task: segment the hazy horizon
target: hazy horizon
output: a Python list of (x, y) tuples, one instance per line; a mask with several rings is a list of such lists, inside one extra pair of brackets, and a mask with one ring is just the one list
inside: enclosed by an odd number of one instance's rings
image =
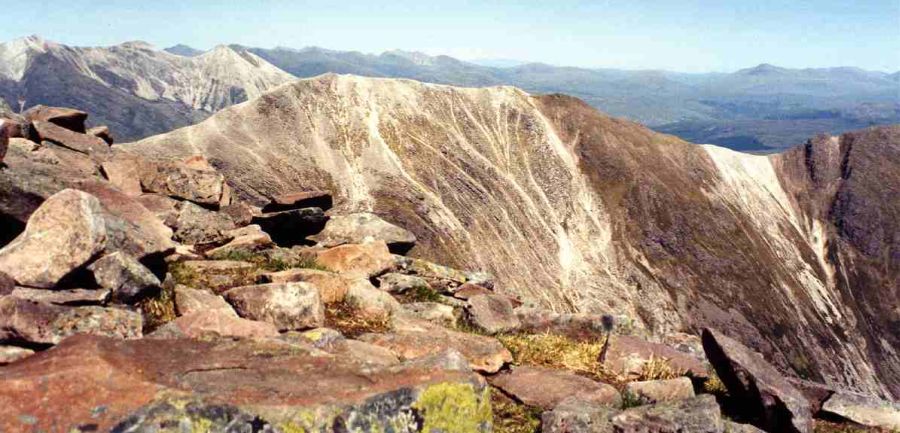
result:
[(704, 0), (621, 4), (567, 0), (549, 4), (531, 1), (513, 5), (498, 2), (434, 1), (427, 4), (404, 0), (387, 4), (353, 1), (331, 4), (277, 0), (254, 0), (224, 7), (212, 1), (133, 3), (94, 0), (75, 3), (49, 0), (21, 10), (0, 31), (0, 40), (6, 41), (33, 34), (71, 46), (109, 46), (132, 40), (146, 41), (161, 49), (182, 43), (203, 50), (227, 43), (256, 47), (319, 47), (339, 51), (356, 51), (375, 54), (396, 49), (448, 56), (468, 61), (497, 59), (575, 67), (690, 72), (731, 72), (765, 63), (792, 69), (844, 67), (891, 73), (900, 71), (900, 1), (878, 0), (856, 4), (827, 0), (778, 3), (768, 0), (753, 3)]

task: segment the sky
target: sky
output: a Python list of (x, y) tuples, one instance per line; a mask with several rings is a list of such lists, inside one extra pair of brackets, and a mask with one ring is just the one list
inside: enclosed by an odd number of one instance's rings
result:
[(687, 72), (727, 72), (764, 63), (793, 68), (847, 66), (889, 72), (900, 71), (900, 0), (814, 1), (739, 0), (613, 1), (542, 0), (538, 1), (394, 0), (389, 2), (346, 0), (242, 0), (222, 1), (192, 0), (115, 1), (107, 0), (51, 1), (31, 0), (26, 7), (7, 7), (0, 10), (15, 10), (15, 19), (5, 19), (0, 29), (0, 40), (5, 41), (33, 34), (69, 45), (87, 46), (110, 45), (138, 39), (162, 48), (181, 43), (204, 49), (231, 43), (264, 48), (279, 46), (298, 48), (309, 46), (374, 53), (397, 49), (447, 55), (463, 59), (512, 59), (570, 66), (633, 69), (662, 69)]

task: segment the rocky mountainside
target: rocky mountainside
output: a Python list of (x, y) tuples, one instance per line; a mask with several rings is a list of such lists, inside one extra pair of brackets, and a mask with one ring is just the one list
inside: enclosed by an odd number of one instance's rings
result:
[[(556, 312), (525, 304), (512, 285), (483, 270), (459, 270), (408, 255), (421, 240), (413, 233), (370, 212), (349, 212), (345, 201), (305, 183), (286, 193), (246, 201), (235, 195), (230, 181), (202, 155), (163, 158), (112, 146), (109, 128), (86, 128), (87, 113), (67, 108), (38, 106), (17, 118), (0, 120), (0, 213), (4, 238), (0, 239), (0, 430), (7, 432), (298, 432), (621, 433), (634, 432), (683, 433), (888, 433), (900, 428), (900, 404), (868, 394), (784, 375), (788, 370), (736, 340), (741, 330), (694, 326), (690, 334), (657, 329), (652, 335), (624, 315)], [(840, 143), (840, 152), (808, 155), (816, 175), (786, 169), (797, 192), (816, 182), (815, 194), (797, 198), (798, 207), (814, 215), (832, 186), (847, 200), (840, 218), (847, 221), (859, 213), (850, 202), (879, 193), (843, 174), (840, 182), (825, 182), (835, 155), (855, 160), (873, 141), (860, 135)], [(551, 98), (533, 106), (552, 116), (568, 109), (577, 122), (599, 115), (577, 102)], [(878, 249), (871, 234), (848, 228), (848, 245), (835, 253), (849, 260), (865, 260), (854, 248), (862, 243)], [(505, 93), (505, 104), (528, 96), (514, 89), (479, 90), (488, 102)], [(370, 79), (323, 77), (318, 84), (385, 86)], [(393, 83), (410, 98), (422, 84)], [(532, 122), (528, 128), (536, 140), (543, 126)], [(782, 162), (786, 168), (797, 161), (790, 154)], [(590, 129), (583, 138), (597, 137), (600, 129)], [(865, 223), (880, 225), (876, 212)], [(465, 91), (434, 87), (435, 92)]]
[(410, 254), (458, 267), (492, 272), (505, 290), (531, 303), (559, 311), (606, 312), (628, 319), (636, 330), (656, 335), (715, 326), (762, 352), (779, 367), (810, 379), (884, 396), (900, 394), (898, 310), (883, 299), (896, 299), (898, 284), (895, 189), (900, 127), (886, 127), (812, 140), (804, 147), (771, 157), (748, 155), (713, 146), (696, 146), (630, 122), (606, 117), (577, 99), (559, 95), (533, 96), (511, 87), (469, 89), (398, 80), (327, 75), (286, 85), (250, 102), (223, 110), (201, 124), (121, 147), (135, 154), (184, 157), (200, 153), (225, 175), (239, 198), (258, 205), (297, 186), (334, 191), (336, 209), (342, 212), (372, 212), (413, 232), (418, 240)]
[(109, 125), (127, 141), (189, 125), (224, 107), (258, 96), (267, 90), (292, 80), (292, 76), (248, 52), (222, 46), (196, 57), (185, 57), (158, 50), (142, 42), (130, 42), (115, 46), (84, 48), (67, 46), (32, 36), (0, 45), (0, 96), (11, 105), (18, 104), (19, 97), (25, 100), (25, 108), (38, 104), (76, 107), (96, 114), (94, 118), (99, 124)]

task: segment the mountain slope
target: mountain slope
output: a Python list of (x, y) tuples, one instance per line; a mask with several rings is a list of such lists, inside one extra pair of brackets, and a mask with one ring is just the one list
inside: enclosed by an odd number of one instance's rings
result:
[(0, 95), (10, 104), (22, 96), (26, 101), (26, 107), (38, 104), (70, 106), (98, 114), (92, 121), (96, 124), (107, 123), (126, 140), (138, 138), (191, 124), (226, 106), (258, 96), (264, 91), (291, 80), (292, 76), (249, 53), (235, 51), (227, 47), (220, 47), (196, 57), (188, 58), (157, 50), (145, 43), (131, 42), (105, 48), (76, 48), (45, 41), (37, 37), (30, 37), (0, 45)]
[(224, 110), (200, 124), (122, 147), (142, 154), (176, 156), (205, 154), (245, 199), (261, 203), (270, 195), (308, 187), (334, 191), (338, 211), (371, 210), (414, 232), (420, 240), (412, 254), (466, 268), (490, 270), (509, 286), (501, 288), (555, 309), (616, 313), (629, 318), (635, 327), (656, 333), (710, 326), (724, 329), (802, 376), (882, 394), (900, 395), (900, 345), (895, 330), (898, 314), (874, 299), (895, 299), (898, 278), (896, 230), (884, 219), (899, 216), (894, 203), (867, 213), (860, 203), (883, 198), (900, 185), (895, 177), (884, 176), (879, 184), (874, 177), (896, 169), (900, 127), (874, 129), (839, 139), (848, 152), (836, 153), (819, 140), (810, 143), (808, 152), (836, 157), (845, 173), (834, 179), (834, 162), (829, 158), (827, 177), (807, 165), (803, 150), (772, 157), (746, 155), (713, 146), (697, 146), (626, 121), (605, 117), (578, 99), (556, 95), (535, 97), (512, 87), (470, 89), (398, 80), (327, 75), (281, 87), (254, 100)]

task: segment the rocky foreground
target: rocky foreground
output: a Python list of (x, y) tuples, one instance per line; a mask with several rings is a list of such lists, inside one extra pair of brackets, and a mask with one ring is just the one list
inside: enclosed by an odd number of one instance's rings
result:
[(701, 336), (673, 333), (651, 336), (631, 327), (627, 318), (584, 314), (560, 314), (523, 304), (487, 272), (458, 270), (405, 255), (418, 241), (415, 235), (370, 213), (337, 213), (328, 191), (302, 190), (270, 197), (262, 207), (236, 200), (226, 179), (201, 156), (178, 159), (152, 158), (111, 148), (108, 129), (84, 129), (85, 112), (40, 106), (0, 124), (0, 209), (4, 220), (0, 268), (0, 431), (6, 432), (186, 432), (422, 431), (427, 432), (736, 432), (889, 431), (900, 428), (900, 405), (786, 376), (757, 353), (715, 329), (705, 329)]

